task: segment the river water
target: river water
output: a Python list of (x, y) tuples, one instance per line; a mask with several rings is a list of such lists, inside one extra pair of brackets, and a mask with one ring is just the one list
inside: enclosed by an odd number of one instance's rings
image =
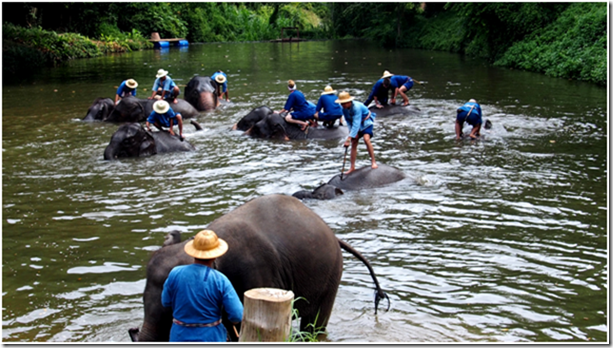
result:
[[(73, 61), (15, 85), (3, 85), (2, 191), (2, 337), (4, 342), (129, 342), (128, 328), (142, 325), (146, 262), (169, 230), (180, 230), (187, 239), (212, 221), (253, 198), (274, 193), (287, 194), (315, 187), (340, 172), (343, 156), (342, 140), (281, 142), (247, 138), (229, 127), (253, 108), (264, 104), (280, 111), (287, 97), (286, 80), (294, 79), (310, 101), (315, 102), (328, 83), (363, 100), (385, 69), (423, 81), (408, 93), (411, 103), (422, 110), (422, 115), (377, 118), (373, 143), (377, 160), (405, 171), (407, 179), (384, 188), (351, 192), (330, 201), (305, 201), (306, 205), (322, 217), (339, 237), (351, 244), (368, 258), (391, 299), (391, 309), (374, 315), (373, 286), (367, 269), (352, 256), (344, 252), (344, 273), (328, 328), (329, 342), (608, 342), (607, 90), (590, 84), (491, 67), (484, 62), (453, 54), (416, 50), (385, 50), (360, 40), (292, 43), (195, 44), (183, 49), (154, 50)], [(198, 117), (201, 133), (186, 123), (185, 132), (197, 151), (109, 162), (103, 160), (103, 152), (118, 125), (80, 122), (95, 97), (113, 97), (117, 85), (128, 77), (139, 81), (138, 97), (147, 97), (158, 69), (165, 68), (182, 88), (194, 74), (210, 75), (219, 68), (228, 73), (231, 104)], [(493, 126), (482, 141), (454, 141), (455, 108), (474, 97)], [(357, 167), (370, 164), (363, 142), (359, 146)]]

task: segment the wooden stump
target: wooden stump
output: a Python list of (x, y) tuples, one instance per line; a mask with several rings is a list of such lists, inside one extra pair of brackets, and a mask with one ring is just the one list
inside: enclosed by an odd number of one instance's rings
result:
[(244, 293), (244, 313), (241, 328), (239, 342), (284, 342), (288, 340), (291, 328), (292, 302), (294, 298), (293, 292), (274, 288), (258, 288), (249, 290)]
[(158, 32), (153, 32), (151, 35), (151, 40), (159, 40), (161, 39)]

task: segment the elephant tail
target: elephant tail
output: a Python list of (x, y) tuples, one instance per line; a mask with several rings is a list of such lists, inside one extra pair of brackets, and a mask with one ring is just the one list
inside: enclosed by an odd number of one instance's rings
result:
[(369, 271), (371, 276), (372, 277), (376, 287), (375, 290), (375, 316), (377, 312), (379, 301), (385, 298), (388, 303), (386, 311), (388, 311), (390, 307), (390, 300), (388, 296), (381, 288), (375, 274), (373, 269), (368, 260), (360, 253), (352, 247), (347, 243), (337, 238), (339, 242), (340, 247), (344, 250), (350, 253), (360, 260), (365, 264)]

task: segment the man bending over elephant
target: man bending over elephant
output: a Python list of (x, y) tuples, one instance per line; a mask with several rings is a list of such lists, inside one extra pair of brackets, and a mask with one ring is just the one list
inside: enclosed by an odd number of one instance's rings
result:
[(138, 85), (138, 83), (133, 79), (129, 79), (124, 81), (123, 81), (118, 88), (116, 93), (115, 100), (115, 105), (117, 105), (119, 101), (119, 100), (128, 95), (136, 96), (136, 89)]
[(457, 109), (456, 124), (455, 122), (456, 138), (458, 140), (464, 136), (462, 132), (464, 121), (473, 126), (472, 130), (469, 135), (471, 139), (475, 139), (480, 135), (480, 131), (482, 123), (482, 112), (480, 106), (475, 99), (470, 99), (469, 101), (459, 108)]
[(167, 76), (168, 72), (163, 69), (159, 69), (152, 89), (152, 95), (147, 99), (153, 99), (158, 92), (158, 88), (162, 90), (161, 99), (167, 99), (172, 100), (173, 103), (179, 103), (176, 99), (180, 93), (180, 89), (171, 78)]
[(278, 113), (288, 112), (293, 109), (291, 114), (288, 113), (285, 119), (287, 122), (301, 125), (301, 130), (305, 130), (308, 125), (317, 126), (317, 122), (314, 117), (316, 112), (314, 104), (307, 101), (304, 95), (301, 91), (297, 90), (297, 86), (293, 80), (288, 80), (288, 89), (290, 94), (283, 109)]
[(343, 115), (342, 108), (339, 104), (335, 103), (337, 98), (335, 94), (337, 92), (330, 86), (326, 86), (320, 97), (316, 106), (315, 118), (320, 121), (323, 121), (323, 125), (328, 127), (332, 127), (337, 119), (339, 120), (339, 124), (342, 125), (342, 121), (341, 119)]
[(218, 238), (214, 231), (203, 230), (196, 235), (194, 240), (187, 243), (184, 248), (185, 253), (194, 258), (194, 264), (176, 266), (170, 272), (164, 284), (161, 299), (162, 305), (173, 309), (173, 322), (170, 332), (169, 342), (184, 342), (188, 341), (211, 342), (226, 342), (227, 332), (225, 326), (221, 325), (222, 307), (228, 315), (228, 319), (235, 325), (242, 321), (244, 308), (232, 284), (226, 276), (212, 267), (215, 259), (225, 254), (228, 249), (228, 244), (222, 239)]
[(150, 125), (153, 124), (158, 129), (162, 130), (162, 126), (168, 127), (171, 135), (175, 135), (173, 131), (175, 120), (178, 125), (179, 129), (179, 136), (182, 141), (184, 139), (182, 134), (183, 126), (182, 117), (180, 113), (175, 113), (173, 109), (171, 109), (169, 103), (163, 100), (157, 100), (153, 105), (153, 110), (147, 119), (146, 124), (147, 130), (151, 131)]
[(373, 87), (367, 99), (364, 103), (367, 107), (374, 99), (376, 108), (382, 108), (388, 104), (389, 91), (392, 87), (390, 78), (394, 75), (388, 71), (384, 71), (382, 78), (377, 81)]
[(227, 103), (229, 100), (227, 76), (223, 71), (219, 70), (218, 71), (214, 73), (211, 77), (216, 83), (217, 85), (216, 92), (219, 98), (223, 98), (224, 94), (225, 95), (225, 99)]
[(351, 97), (348, 92), (341, 92), (336, 102), (342, 106), (345, 119), (350, 130), (349, 135), (343, 146), (348, 147), (351, 142), (350, 169), (343, 174), (348, 175), (355, 170), (355, 163), (357, 156), (357, 150), (359, 138), (363, 137), (369, 154), (371, 159), (371, 169), (379, 168), (375, 160), (374, 150), (370, 140), (373, 136), (373, 130), (375, 113), (371, 113), (365, 105), (358, 101), (354, 101), (354, 97)]
[(405, 93), (413, 87), (414, 83), (413, 79), (409, 76), (397, 75), (393, 75), (390, 79), (392, 90), (393, 88), (393, 94), (391, 100), (391, 104), (393, 105), (395, 104), (397, 95), (400, 94), (403, 99), (403, 106), (409, 105), (409, 100)]

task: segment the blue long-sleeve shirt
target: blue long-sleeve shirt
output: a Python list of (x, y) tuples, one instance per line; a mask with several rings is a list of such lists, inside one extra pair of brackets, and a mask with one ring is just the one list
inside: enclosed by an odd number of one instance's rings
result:
[[(338, 98), (335, 94), (325, 94), (320, 97), (316, 106), (316, 112), (318, 112), (321, 120), (323, 115), (325, 118), (331, 116), (342, 116), (343, 112), (342, 111), (342, 106), (335, 102)], [(322, 113), (322, 109), (324, 110)]]
[[(173, 267), (164, 285), (161, 300), (164, 307), (172, 307), (174, 318), (184, 323), (191, 324), (206, 324), (215, 322), (221, 318), (222, 312), (222, 304), (228, 315), (228, 319), (232, 322), (241, 322), (243, 315), (243, 306), (235, 290), (227, 277), (220, 272), (201, 264), (191, 264)], [(226, 342), (227, 332), (223, 324), (210, 327), (187, 327), (173, 323), (170, 334), (170, 342), (185, 341)]]
[[(353, 99), (351, 107), (347, 109), (343, 108), (343, 114), (349, 128), (349, 137), (354, 138), (358, 136), (358, 132), (362, 131), (366, 129), (374, 124), (375, 113), (370, 113), (369, 109), (362, 103)], [(372, 116), (368, 117), (369, 113)]]
[(284, 107), (284, 109), (289, 111), (293, 109), (292, 117), (298, 119), (305, 119), (312, 118), (315, 113), (315, 105), (307, 101), (303, 93), (299, 90), (295, 90), (289, 94), (288, 98)]
[(157, 78), (154, 83), (153, 86), (152, 91), (157, 91), (158, 87), (162, 87), (163, 91), (172, 91), (172, 90), (176, 85), (172, 79), (166, 75), (166, 79), (163, 81), (161, 81), (161, 78)]
[(128, 88), (126, 84), (127, 80), (125, 81), (123, 81), (118, 88), (116, 94), (120, 96), (120, 97), (124, 97), (130, 94), (133, 96), (136, 96), (136, 89), (132, 89)]
[(472, 102), (468, 102), (464, 104), (464, 105), (457, 109), (457, 121), (462, 123), (465, 121), (471, 125), (476, 126), (474, 125), (482, 124), (482, 111), (480, 105), (477, 103)]
[(222, 92), (226, 93), (228, 84), (227, 81), (227, 75), (225, 73), (221, 72), (215, 72), (211, 77), (214, 81), (215, 79), (215, 77), (219, 75), (223, 75), (226, 79), (226, 80), (222, 85)]

